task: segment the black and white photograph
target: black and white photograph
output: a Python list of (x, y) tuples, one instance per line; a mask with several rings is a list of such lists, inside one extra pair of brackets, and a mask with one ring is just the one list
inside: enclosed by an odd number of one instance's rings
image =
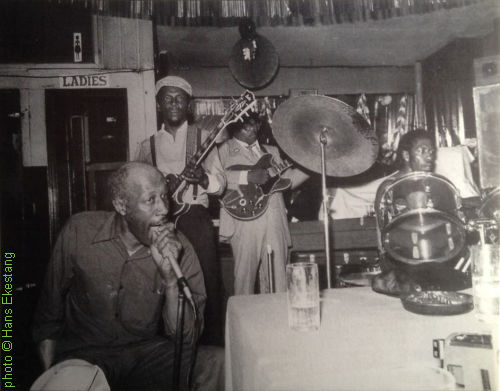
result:
[(500, 0), (1, 0), (0, 5), (0, 137), (1, 390), (30, 391), (500, 391)]

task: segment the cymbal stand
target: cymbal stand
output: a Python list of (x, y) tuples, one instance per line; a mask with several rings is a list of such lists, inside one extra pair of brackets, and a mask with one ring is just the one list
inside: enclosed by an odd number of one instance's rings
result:
[(327, 288), (330, 289), (331, 287), (331, 275), (330, 252), (329, 218), (328, 207), (328, 197), (326, 183), (326, 172), (325, 149), (328, 141), (326, 135), (328, 131), (328, 127), (323, 127), (320, 133), (319, 138), (320, 145), (321, 149), (321, 166), (322, 188), (322, 201), (324, 230), (325, 244), (326, 265), (327, 277)]

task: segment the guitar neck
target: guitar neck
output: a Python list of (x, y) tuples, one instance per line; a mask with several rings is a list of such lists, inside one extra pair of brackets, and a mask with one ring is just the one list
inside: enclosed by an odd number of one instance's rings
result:
[(278, 167), (279, 168), (275, 168), (277, 172), (277, 175), (280, 175), (285, 171), (292, 166), (292, 164), (288, 162), (284, 162), (284, 164), (283, 165)]
[[(254, 94), (249, 91), (245, 91), (241, 96), (239, 100), (233, 102), (230, 107), (221, 120), (204, 141), (193, 156), (189, 160), (187, 166), (195, 167), (198, 167), (206, 157), (215, 143), (216, 139), (227, 125), (241, 119), (243, 115), (249, 115), (246, 113), (256, 105)], [(182, 188), (185, 184), (185, 179), (179, 185), (175, 191), (176, 192)], [(187, 167), (182, 171), (180, 176), (182, 177), (186, 170)]]
[(197, 152), (193, 155), (189, 162), (192, 165), (196, 167), (200, 165), (206, 157), (215, 143), (217, 138), (224, 128), (224, 127), (220, 122), (217, 126), (209, 135), (201, 145)]
[(275, 171), (276, 175), (280, 175), (286, 170), (292, 166), (292, 163), (285, 159), (281, 164), (274, 162), (272, 154), (266, 152), (265, 154), (260, 157), (258, 162), (253, 165), (234, 165), (227, 168), (230, 170), (245, 170), (262, 169), (266, 169), (271, 168)]
[(271, 167), (273, 168), (276, 173), (276, 175), (281, 176), (282, 173), (292, 166), (292, 165), (293, 164), (286, 160), (285, 160), (280, 164), (273, 162), (271, 163)]

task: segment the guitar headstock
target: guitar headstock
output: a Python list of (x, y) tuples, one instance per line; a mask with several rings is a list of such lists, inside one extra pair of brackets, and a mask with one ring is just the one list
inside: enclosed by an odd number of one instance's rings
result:
[(256, 110), (256, 104), (255, 95), (250, 91), (246, 90), (238, 99), (233, 101), (221, 120), (224, 128), (228, 125), (237, 121), (242, 121), (243, 117), (249, 115), (249, 111), (253, 111)]

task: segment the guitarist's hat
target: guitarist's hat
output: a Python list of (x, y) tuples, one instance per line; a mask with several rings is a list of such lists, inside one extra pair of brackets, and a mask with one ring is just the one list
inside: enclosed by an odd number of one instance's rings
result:
[(167, 76), (157, 81), (155, 86), (156, 92), (156, 94), (158, 94), (161, 88), (169, 86), (170, 87), (175, 87), (179, 88), (183, 90), (190, 96), (192, 96), (192, 88), (190, 84), (184, 79), (180, 77), (176, 76)]

